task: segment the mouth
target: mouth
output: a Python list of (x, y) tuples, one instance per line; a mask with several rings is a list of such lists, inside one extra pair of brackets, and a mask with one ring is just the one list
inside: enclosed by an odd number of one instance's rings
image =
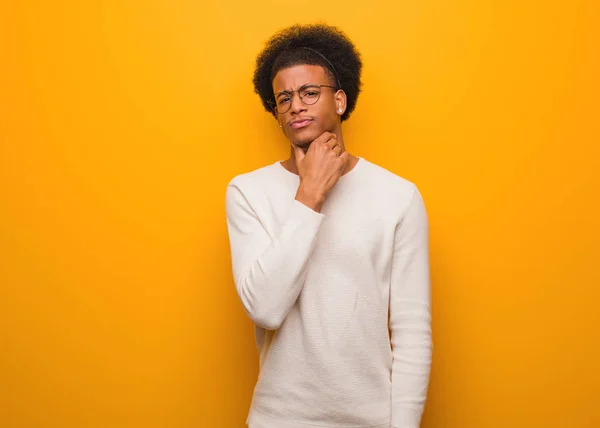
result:
[(313, 120), (311, 119), (305, 119), (301, 120), (297, 120), (290, 123), (290, 126), (295, 129), (300, 129), (305, 127), (309, 125)]

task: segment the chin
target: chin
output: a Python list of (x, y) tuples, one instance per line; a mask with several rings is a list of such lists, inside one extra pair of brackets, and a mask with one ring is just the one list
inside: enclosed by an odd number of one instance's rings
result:
[(310, 146), (313, 140), (297, 140), (293, 141), (295, 145), (308, 149)]
[(293, 135), (291, 139), (295, 144), (301, 147), (308, 149), (313, 141), (323, 133), (321, 132), (317, 132), (310, 130), (313, 132), (299, 132), (298, 135)]

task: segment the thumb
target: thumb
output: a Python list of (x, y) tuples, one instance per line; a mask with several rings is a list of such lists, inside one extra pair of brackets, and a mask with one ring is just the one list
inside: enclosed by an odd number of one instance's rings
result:
[(305, 154), (302, 148), (292, 142), (292, 144), (291, 142), (293, 148), (296, 162), (296, 165), (304, 159), (306, 155)]

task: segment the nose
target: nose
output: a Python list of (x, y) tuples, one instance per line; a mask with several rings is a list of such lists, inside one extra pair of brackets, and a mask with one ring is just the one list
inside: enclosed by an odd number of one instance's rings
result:
[(292, 94), (291, 102), (291, 106), (290, 110), (294, 113), (299, 113), (306, 110), (306, 106), (302, 101), (300, 98), (299, 94), (296, 92)]

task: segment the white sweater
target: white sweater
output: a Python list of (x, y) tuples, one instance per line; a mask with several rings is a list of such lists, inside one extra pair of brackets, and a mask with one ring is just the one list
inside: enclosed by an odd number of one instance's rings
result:
[(260, 371), (247, 421), (250, 428), (391, 428), (417, 428), (420, 423), (428, 388), (432, 348), (430, 321), (430, 287), (427, 213), (416, 185), (362, 158), (353, 169), (342, 176), (326, 198), (320, 213), (295, 200), (300, 178), (277, 162), (233, 178), (227, 186), (226, 208), (234, 282), (245, 311), (255, 324), (256, 341), (260, 354)]

